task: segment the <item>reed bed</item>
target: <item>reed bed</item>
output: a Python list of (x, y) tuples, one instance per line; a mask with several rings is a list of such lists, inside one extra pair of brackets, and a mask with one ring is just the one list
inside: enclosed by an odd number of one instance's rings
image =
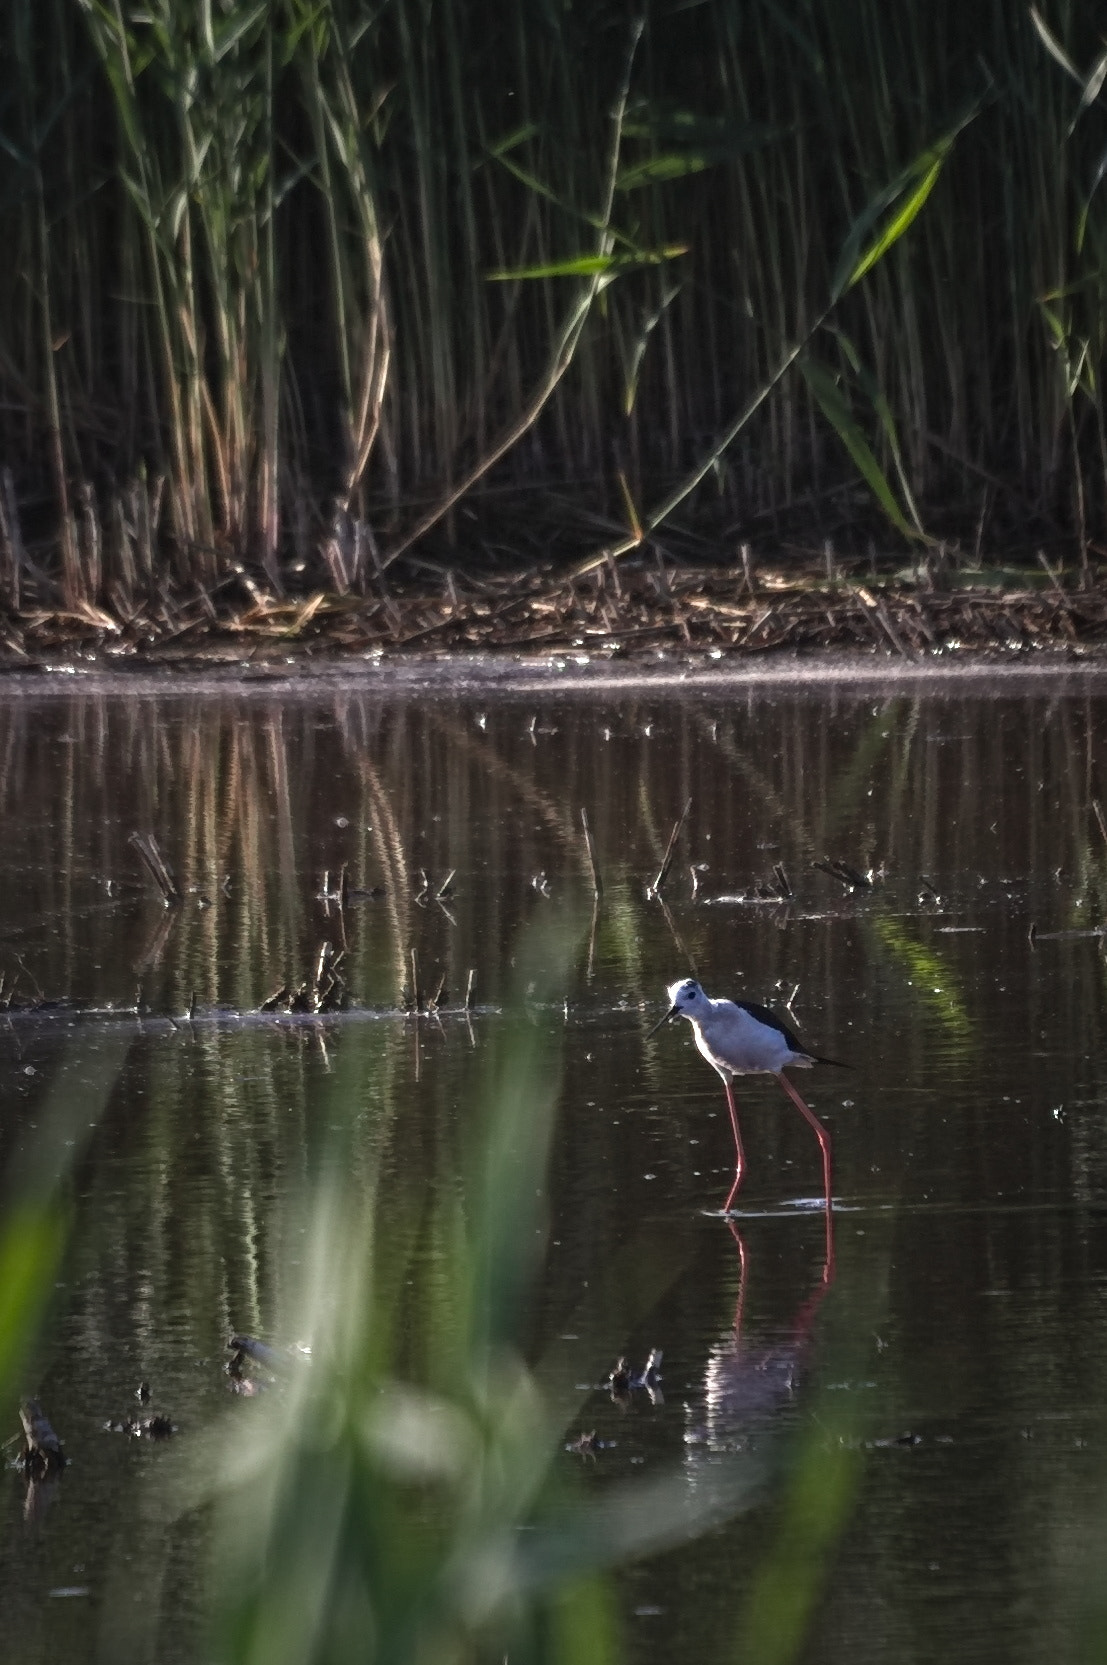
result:
[(384, 575), (399, 561), (485, 567), (505, 548), (555, 554), (695, 535), (731, 555), (741, 541), (776, 548), (797, 530), (861, 544), (882, 515), (899, 545), (939, 534), (987, 549), (1014, 537), (1079, 551), (1083, 587), (1091, 585), (1107, 489), (1102, 377), (1105, 262), (1096, 184), (1102, 120), (1095, 22), (1068, 0), (1033, 15), (1004, 5), (804, 3), (788, 14), (716, 0), (694, 7), (534, 8), (407, 0), (373, 11), (357, 0), (242, 7), (159, 0), (139, 11), (114, 0), (14, 0), (0, 73), (8, 170), (0, 223), (9, 255), (0, 278), (0, 597), (9, 618), (68, 615), (78, 630), (173, 629), (318, 590), (387, 607)]

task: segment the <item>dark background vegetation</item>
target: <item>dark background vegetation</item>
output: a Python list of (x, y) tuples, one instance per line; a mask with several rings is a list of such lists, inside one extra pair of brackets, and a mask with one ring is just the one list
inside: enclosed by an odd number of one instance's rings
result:
[(1102, 68), (1094, 8), (1050, 0), (1039, 19), (1009, 0), (670, 1), (648, 5), (456, 0), (273, 0), (254, 6), (228, 0), (12, 0), (0, 46), (0, 590), (11, 607), (81, 602), (124, 617), (149, 590), (219, 592), (242, 566), (267, 588), (364, 589), (400, 553), (465, 567), (503, 550), (528, 559), (577, 555), (626, 532), (701, 462), (830, 306), (843, 249), (864, 211), (936, 145), (944, 165), (916, 222), (816, 329), (801, 356), (666, 525), (674, 548), (734, 559), (737, 545), (866, 547), (880, 513), (843, 436), (869, 447), (906, 524), (980, 550), (1095, 549), (1104, 511), (1107, 445), (1100, 374), (1105, 326)]

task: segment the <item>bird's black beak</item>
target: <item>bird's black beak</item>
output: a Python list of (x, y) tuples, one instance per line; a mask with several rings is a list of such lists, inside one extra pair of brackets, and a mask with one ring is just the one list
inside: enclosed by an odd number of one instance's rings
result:
[(678, 1013), (678, 1008), (674, 1005), (669, 1009), (652, 1029), (648, 1032), (647, 1039), (652, 1038), (652, 1036), (658, 1032), (663, 1025)]

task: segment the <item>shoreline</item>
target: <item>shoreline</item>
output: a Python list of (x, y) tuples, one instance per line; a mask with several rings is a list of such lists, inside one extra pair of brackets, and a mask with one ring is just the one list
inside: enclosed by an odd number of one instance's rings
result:
[(268, 697), (276, 693), (374, 692), (389, 697), (620, 695), (639, 691), (668, 697), (775, 688), (797, 691), (835, 686), (852, 690), (888, 688), (1002, 694), (1037, 684), (1107, 682), (1107, 648), (1079, 653), (1058, 649), (1006, 654), (968, 650), (938, 652), (909, 661), (896, 654), (830, 648), (815, 650), (782, 650), (771, 655), (689, 653), (617, 658), (581, 650), (540, 656), (501, 652), (287, 656), (277, 659), (162, 664), (58, 659), (25, 666), (0, 665), (0, 700), (67, 697), (80, 690), (121, 697), (240, 694)]
[(937, 584), (855, 574), (828, 581), (763, 568), (757, 575), (736, 567), (668, 566), (637, 556), (576, 572), (529, 567), (481, 574), (447, 571), (402, 583), (382, 577), (368, 594), (319, 589), (295, 596), (266, 594), (245, 578), (215, 604), (208, 593), (151, 597), (123, 623), (86, 602), (71, 609), (0, 615), (0, 685), (10, 693), (77, 683), (136, 691), (186, 683), (191, 686), (370, 685), (404, 691), (582, 691), (850, 683), (1010, 682), (1012, 678), (1107, 673), (1107, 582), (1078, 587), (1055, 570), (1036, 575), (999, 568), (959, 574), (960, 582)]

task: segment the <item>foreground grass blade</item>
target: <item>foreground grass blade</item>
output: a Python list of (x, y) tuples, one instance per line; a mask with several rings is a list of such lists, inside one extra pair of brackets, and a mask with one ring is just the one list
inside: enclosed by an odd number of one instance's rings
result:
[[(237, 1665), (301, 1665), (365, 1657), (395, 1664), (509, 1658), (517, 1665), (608, 1665), (624, 1658), (608, 1571), (624, 1560), (683, 1543), (722, 1523), (761, 1493), (767, 1459), (741, 1450), (706, 1467), (691, 1485), (682, 1467), (584, 1498), (560, 1455), (564, 1431), (554, 1425), (519, 1348), (536, 1272), (545, 1248), (544, 1188), (559, 1091), (557, 1002), (583, 939), (575, 925), (532, 934), (519, 946), (517, 997), (498, 1021), (478, 1099), (464, 1119), (473, 1136), (466, 1162), (413, 1213), (379, 1166), (368, 1169), (351, 1142), (364, 1091), (352, 1063), (339, 1065), (328, 1123), (335, 1129), (306, 1201), (300, 1247), (303, 1333), (312, 1335), (312, 1362), (256, 1410), (254, 1433), (212, 1444), (220, 1522), (215, 1566), (222, 1618), (218, 1656)], [(419, 1297), (427, 1232), (434, 1243), (433, 1299)], [(835, 1507), (822, 1523), (819, 1545), (828, 1548), (843, 1512)], [(805, 1550), (814, 1529), (804, 1516)]]
[(104, 1112), (129, 1051), (130, 1039), (120, 1024), (117, 1033), (103, 1031), (93, 1039), (78, 1035), (68, 1046), (34, 1122), (34, 1131), (26, 1132), (3, 1177), (3, 1207), (0, 1216), (0, 1404), (9, 1405), (26, 1389), (40, 1331), (54, 1297), (56, 1280), (66, 1246), (69, 1225), (64, 1193), (72, 1168)]

